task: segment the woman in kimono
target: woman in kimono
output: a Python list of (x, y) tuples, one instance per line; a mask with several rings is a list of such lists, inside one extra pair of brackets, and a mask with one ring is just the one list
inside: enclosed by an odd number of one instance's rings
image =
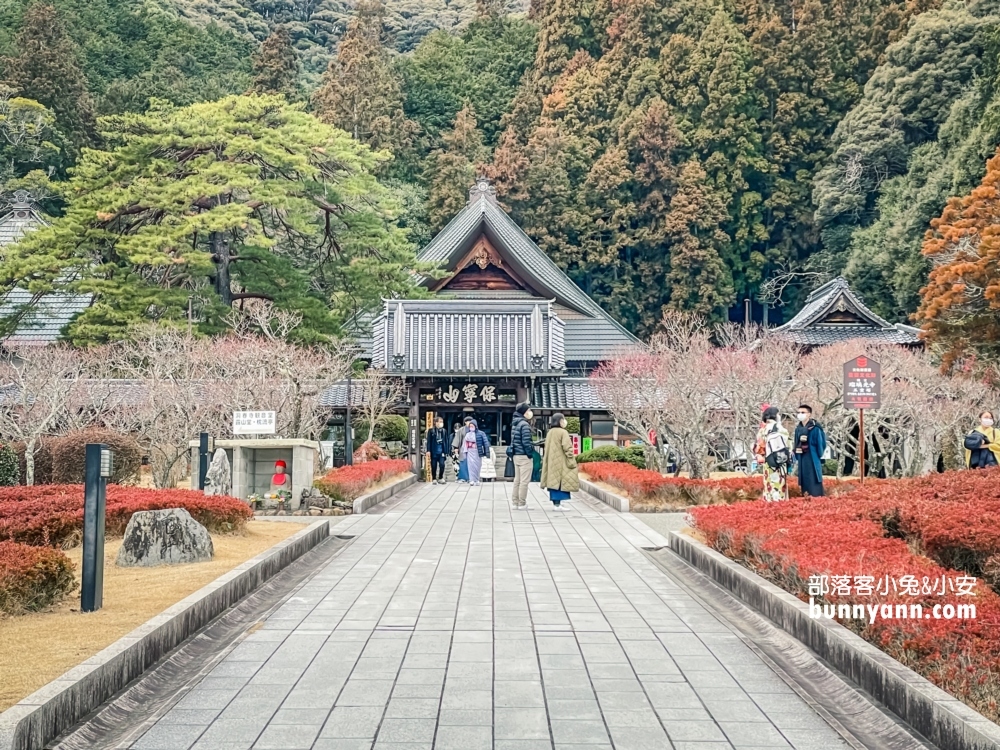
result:
[(470, 486), (477, 486), (481, 484), (481, 472), (483, 458), (490, 455), (490, 446), (485, 434), (479, 431), (476, 420), (469, 420), (462, 446), (462, 458), (467, 462), (469, 481)]
[(754, 452), (759, 464), (763, 469), (763, 499), (770, 502), (775, 501), (781, 501), (787, 499), (787, 464), (774, 468), (767, 463), (768, 447), (768, 436), (776, 434), (782, 437), (787, 450), (790, 444), (788, 431), (781, 425), (778, 407), (770, 406), (763, 412), (763, 424), (757, 433)]

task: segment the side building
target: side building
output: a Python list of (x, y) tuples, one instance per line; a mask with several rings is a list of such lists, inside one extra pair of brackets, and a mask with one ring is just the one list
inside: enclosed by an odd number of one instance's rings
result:
[[(619, 443), (630, 436), (620, 432), (586, 378), (597, 365), (615, 353), (640, 342), (576, 285), (517, 225), (498, 204), (495, 191), (486, 179), (478, 180), (465, 207), (418, 255), (419, 261), (433, 263), (445, 274), (440, 278), (421, 278), (418, 283), (430, 292), (427, 299), (385, 299), (382, 311), (364, 322), (359, 342), (370, 365), (405, 379), (408, 397), (403, 409), (409, 421), (409, 454), (418, 469), (421, 435), (441, 415), (448, 430), (471, 414), (496, 447), (509, 444), (512, 415), (517, 402), (530, 401), (539, 431), (544, 431), (548, 416), (557, 411), (580, 418), (582, 438), (589, 438), (594, 447)], [(329, 389), (326, 400), (342, 425), (346, 404), (346, 388)]]

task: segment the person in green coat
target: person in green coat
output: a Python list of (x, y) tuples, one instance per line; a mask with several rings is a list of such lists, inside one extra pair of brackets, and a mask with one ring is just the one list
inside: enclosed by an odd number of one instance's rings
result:
[(580, 489), (577, 464), (571, 439), (566, 428), (567, 421), (562, 413), (556, 413), (551, 417), (549, 430), (545, 442), (540, 481), (541, 487), (548, 490), (550, 499), (557, 510), (561, 509), (561, 501), (571, 499), (571, 493)]

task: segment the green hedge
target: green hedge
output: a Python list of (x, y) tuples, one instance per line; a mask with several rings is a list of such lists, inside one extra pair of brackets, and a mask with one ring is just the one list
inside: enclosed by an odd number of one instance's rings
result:
[(646, 469), (644, 448), (640, 446), (631, 446), (624, 449), (614, 446), (603, 446), (577, 455), (577, 463), (602, 462), (628, 463), (640, 469)]
[[(409, 433), (409, 426), (406, 418), (400, 415), (387, 415), (380, 420), (375, 429), (374, 434), (374, 442), (407, 442)], [(368, 421), (364, 419), (358, 419), (354, 424), (354, 435), (353, 446), (356, 451), (367, 439), (369, 430)]]

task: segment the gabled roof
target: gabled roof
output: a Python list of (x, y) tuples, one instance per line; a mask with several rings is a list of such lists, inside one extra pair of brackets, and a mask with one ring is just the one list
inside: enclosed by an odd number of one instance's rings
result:
[[(578, 312), (581, 317), (576, 320), (566, 319), (566, 359), (570, 361), (586, 360), (597, 361), (611, 355), (617, 349), (637, 343), (635, 336), (620, 324), (566, 275), (497, 204), (495, 192), (487, 179), (480, 179), (471, 190), (469, 202), (452, 220), (418, 255), (419, 261), (435, 263), (449, 272), (467, 255), (481, 236), (485, 236), (515, 274), (526, 282), (541, 298)], [(526, 292), (499, 292), (496, 297), (524, 297)], [(480, 296), (481, 292), (463, 292), (456, 295), (469, 298)], [(424, 278), (419, 281), (429, 287), (433, 280)], [(449, 289), (440, 294), (450, 294)]]
[[(0, 319), (19, 313), (23, 315), (13, 333), (3, 340), (6, 345), (43, 345), (57, 341), (63, 329), (80, 313), (90, 306), (92, 299), (90, 295), (54, 293), (36, 297), (24, 289), (15, 288), (0, 299)], [(18, 241), (28, 232), (49, 224), (31, 204), (29, 195), (24, 191), (17, 191), (9, 212), (0, 218), (0, 249)]]
[(846, 279), (838, 277), (818, 287), (809, 295), (803, 308), (788, 322), (772, 331), (773, 335), (804, 345), (817, 346), (858, 338), (893, 344), (912, 345), (919, 343), (919, 329), (905, 324), (891, 324), (870, 310), (850, 288)]

